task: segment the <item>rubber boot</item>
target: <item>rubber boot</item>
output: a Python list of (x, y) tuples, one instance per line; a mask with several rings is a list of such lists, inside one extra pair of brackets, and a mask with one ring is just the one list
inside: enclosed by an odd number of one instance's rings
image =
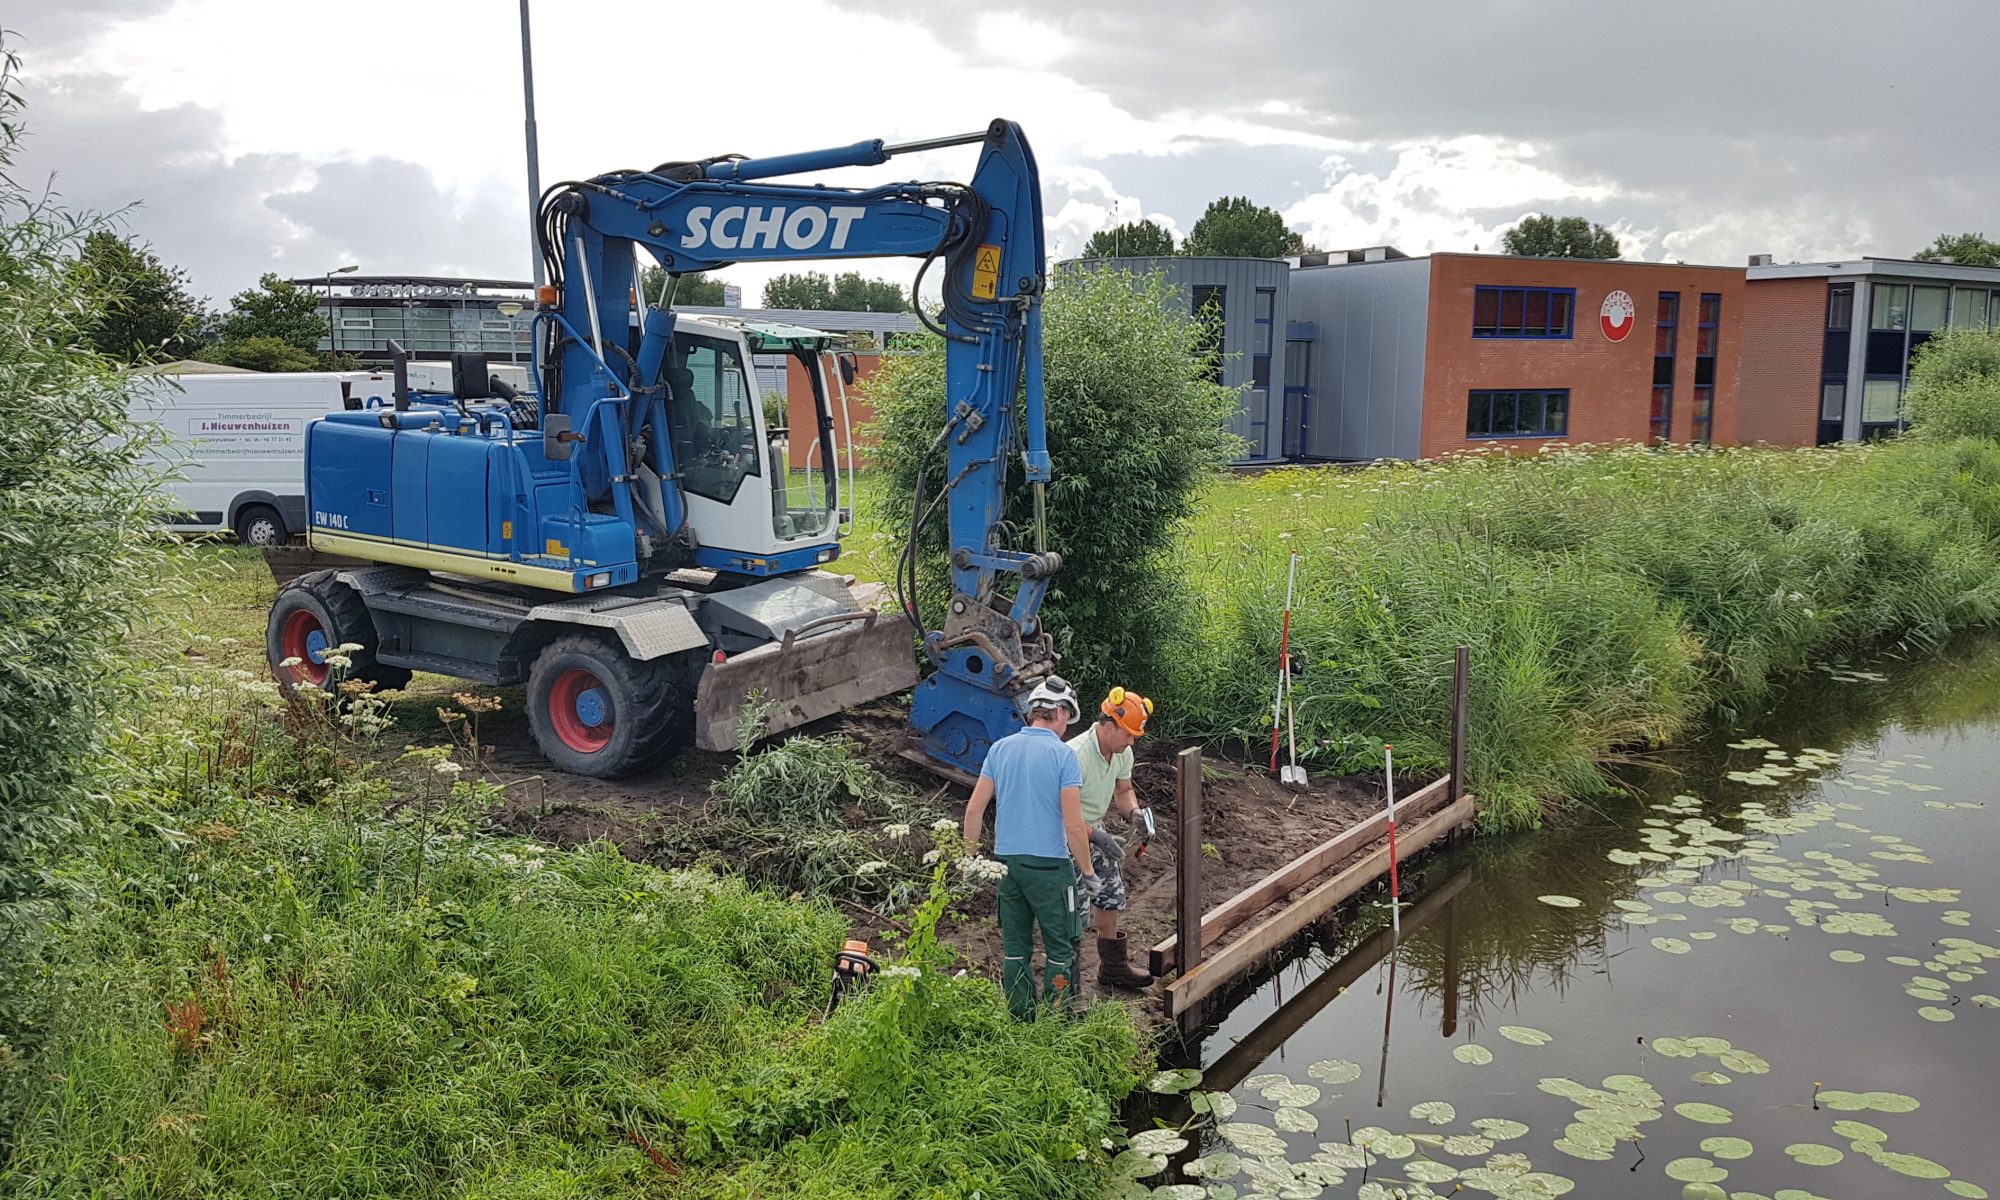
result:
[(1128, 963), (1128, 942), (1125, 933), (1121, 931), (1115, 938), (1097, 938), (1099, 966), (1097, 980), (1100, 985), (1125, 989), (1138, 990), (1149, 988), (1154, 982), (1154, 976), (1132, 968)]

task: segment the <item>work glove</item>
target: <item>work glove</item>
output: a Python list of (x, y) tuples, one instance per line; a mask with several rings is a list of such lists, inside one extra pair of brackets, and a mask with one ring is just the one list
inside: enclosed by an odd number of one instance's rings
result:
[(1104, 883), (1100, 877), (1094, 874), (1087, 874), (1080, 877), (1079, 885), (1083, 895), (1088, 900), (1094, 900), (1103, 893)]
[(1093, 827), (1089, 835), (1090, 844), (1111, 863), (1121, 862), (1124, 856), (1124, 848), (1121, 840), (1103, 828)]

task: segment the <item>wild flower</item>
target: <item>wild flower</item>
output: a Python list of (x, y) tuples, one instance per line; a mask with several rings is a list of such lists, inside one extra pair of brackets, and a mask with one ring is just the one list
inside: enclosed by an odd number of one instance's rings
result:
[(278, 664), (280, 668), (285, 669), (297, 668), (303, 664), (303, 659), (298, 656), (289, 656), (284, 659)]
[(925, 853), (922, 858), (922, 862), (926, 865), (935, 864), (942, 856), (942, 850), (934, 849)]
[(959, 829), (959, 823), (951, 818), (945, 817), (932, 822), (931, 828), (934, 833), (948, 833)]
[(893, 840), (901, 840), (909, 835), (912, 827), (906, 823), (893, 823), (884, 826), (882, 832)]
[(918, 978), (923, 973), (919, 967), (900, 964), (895, 964), (877, 968), (876, 973), (881, 978)]
[(974, 883), (996, 882), (1007, 874), (1007, 865), (980, 855), (971, 855), (959, 858), (956, 864), (961, 873)]
[(453, 761), (445, 760), (434, 763), (433, 768), (435, 773), (448, 779), (454, 778), (461, 774), (463, 769), (461, 765)]
[(860, 864), (856, 871), (857, 875), (870, 875), (888, 868), (890, 865), (887, 861), (875, 860)]

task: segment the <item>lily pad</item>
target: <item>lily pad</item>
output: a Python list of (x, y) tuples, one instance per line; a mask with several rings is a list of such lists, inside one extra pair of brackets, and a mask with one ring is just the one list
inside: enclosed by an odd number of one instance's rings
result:
[(1456, 1047), (1453, 1051), (1453, 1056), (1457, 1061), (1470, 1065), (1487, 1065), (1493, 1061), (1493, 1055), (1488, 1049), (1475, 1043), (1468, 1043)]
[(1684, 1183), (1681, 1195), (1683, 1200), (1728, 1200), (1728, 1193), (1715, 1183), (1704, 1181)]
[(1470, 1124), (1484, 1135), (1496, 1141), (1512, 1140), (1529, 1132), (1530, 1126), (1521, 1122), (1504, 1118), (1487, 1117), (1473, 1120)]
[(1226, 1180), (1240, 1173), (1242, 1169), (1242, 1161), (1237, 1154), (1227, 1151), (1220, 1151), (1191, 1160), (1183, 1169), (1185, 1175), (1216, 1180)]
[(2000, 1009), (2000, 997), (1989, 994), (1979, 994), (1971, 997), (1971, 1001), (1974, 1005), (1987, 1008)]
[(1286, 1083), (1264, 1089), (1262, 1093), (1264, 1098), (1286, 1108), (1304, 1107), (1317, 1103), (1321, 1096), (1321, 1089), (1311, 1084)]
[(1316, 1132), (1319, 1127), (1318, 1117), (1309, 1109), (1298, 1107), (1284, 1107), (1277, 1110), (1273, 1117), (1273, 1123), (1279, 1131), (1291, 1133), (1307, 1133)]
[(1184, 1150), (1189, 1144), (1186, 1138), (1176, 1129), (1157, 1128), (1144, 1130), (1131, 1136), (1130, 1143), (1131, 1149), (1148, 1155), (1172, 1155)]
[(1359, 1064), (1346, 1060), (1335, 1059), (1316, 1062), (1307, 1068), (1307, 1073), (1309, 1077), (1331, 1085), (1339, 1085), (1354, 1081), (1360, 1077), (1362, 1070)]
[(1702, 1085), (1715, 1086), (1726, 1085), (1733, 1081), (1731, 1076), (1715, 1071), (1702, 1071), (1695, 1073), (1691, 1076), (1692, 1081)]
[(1935, 1006), (1923, 1006), (1918, 1009), (1918, 1014), (1926, 1020), (1934, 1022), (1945, 1022), (1955, 1019), (1955, 1014), (1948, 1009)]
[(1179, 1068), (1158, 1072), (1145, 1084), (1149, 1091), (1162, 1094), (1177, 1094), (1188, 1090), (1198, 1085), (1202, 1079), (1202, 1071), (1191, 1068)]
[(1493, 1149), (1493, 1141), (1489, 1138), (1476, 1135), (1456, 1135), (1445, 1138), (1441, 1148), (1447, 1153), (1459, 1156), (1473, 1156), (1487, 1154)]
[(1838, 1135), (1853, 1141), (1870, 1141), (1879, 1142), (1887, 1140), (1888, 1134), (1877, 1127), (1867, 1123), (1853, 1120), (1841, 1120), (1833, 1123), (1832, 1131)]
[(1564, 895), (1552, 894), (1539, 896), (1538, 900), (1543, 903), (1554, 907), (1565, 908), (1576, 908), (1581, 906), (1582, 901), (1576, 898)]
[(1448, 1125), (1456, 1118), (1456, 1109), (1451, 1103), (1443, 1101), (1426, 1101), (1414, 1105), (1409, 1111), (1412, 1118), (1426, 1121), (1434, 1125)]
[(1724, 1160), (1737, 1160), (1749, 1157), (1753, 1151), (1753, 1145), (1745, 1139), (1729, 1136), (1718, 1136), (1703, 1139), (1698, 1146), (1705, 1153)]
[(1650, 942), (1654, 947), (1665, 952), (1673, 954), (1686, 954), (1693, 948), (1689, 943), (1678, 938), (1668, 937), (1653, 937)]
[(1874, 1158), (1877, 1163), (1889, 1169), (1915, 1178), (1936, 1180), (1949, 1178), (1951, 1172), (1936, 1162), (1913, 1154), (1897, 1153), (1885, 1153)]
[(1666, 1163), (1664, 1170), (1668, 1177), (1684, 1183), (1693, 1182), (1715, 1183), (1727, 1177), (1728, 1170), (1717, 1166), (1709, 1159), (1702, 1157), (1681, 1157)]
[(1674, 1111), (1685, 1118), (1702, 1123), (1719, 1125), (1730, 1123), (1733, 1119), (1733, 1112), (1718, 1105), (1700, 1102), (1685, 1102), (1674, 1106)]
[(1458, 1169), (1435, 1161), (1426, 1159), (1413, 1161), (1403, 1168), (1404, 1175), (1412, 1181), (1429, 1184), (1450, 1182), (1459, 1176)]
[(1885, 1091), (1872, 1091), (1862, 1094), (1867, 1106), (1875, 1111), (1894, 1114), (1911, 1112), (1920, 1107), (1920, 1102), (1914, 1098), (1904, 1094)]
[(1158, 1173), (1166, 1168), (1167, 1160), (1165, 1156), (1148, 1154), (1135, 1149), (1128, 1149), (1114, 1157), (1109, 1165), (1112, 1174), (1118, 1179), (1141, 1179)]
[(1746, 1050), (1733, 1049), (1719, 1056), (1718, 1060), (1721, 1065), (1741, 1074), (1767, 1074), (1771, 1070), (1768, 1061), (1757, 1055)]
[(1691, 1058), (1696, 1057), (1698, 1052), (1684, 1040), (1676, 1037), (1661, 1037), (1652, 1040), (1651, 1045), (1655, 1052), (1668, 1057), (1676, 1057)]
[(1560, 1138), (1553, 1142), (1554, 1148), (1575, 1158), (1590, 1161), (1609, 1161), (1613, 1156), (1611, 1148), (1593, 1143), (1581, 1143), (1569, 1138)]
[(1220, 1092), (1197, 1092), (1189, 1096), (1190, 1107), (1194, 1113), (1212, 1115), (1217, 1121), (1226, 1120), (1236, 1112), (1239, 1103), (1231, 1094)]
[(1832, 1147), (1814, 1143), (1795, 1143), (1785, 1147), (1785, 1153), (1796, 1161), (1803, 1165), (1814, 1166), (1828, 1166), (1836, 1164), (1843, 1160), (1845, 1156), (1842, 1151)]
[(1987, 1200), (1989, 1194), (1986, 1189), (1976, 1184), (1961, 1180), (1952, 1180), (1944, 1185), (1946, 1191), (1958, 1196), (1965, 1197), (1969, 1200)]
[(1154, 1188), (1150, 1194), (1153, 1200), (1206, 1200), (1210, 1193), (1200, 1185), (1190, 1184), (1170, 1184)]
[(1499, 1026), (1498, 1032), (1503, 1036), (1518, 1043), (1531, 1046), (1545, 1045), (1554, 1040), (1551, 1034), (1530, 1027), (1510, 1025)]
[(1866, 955), (1852, 950), (1838, 949), (1830, 952), (1828, 957), (1836, 962), (1851, 963), (1865, 961)]

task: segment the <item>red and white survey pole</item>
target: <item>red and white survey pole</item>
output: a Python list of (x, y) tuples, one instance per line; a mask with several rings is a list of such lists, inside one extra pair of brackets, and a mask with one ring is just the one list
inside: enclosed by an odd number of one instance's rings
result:
[[(1280, 662), (1274, 704), (1269, 770), (1273, 776), (1279, 773), (1278, 757), (1281, 721), (1285, 714), (1291, 688), (1291, 677), (1289, 651), (1289, 626), (1292, 613), (1298, 556), (1295, 551), (1289, 555), (1287, 587), (1281, 627)], [(1292, 768), (1288, 766), (1286, 782), (1291, 782)], [(1291, 758), (1294, 765), (1296, 755), (1294, 742)]]
[(1395, 792), (1393, 774), (1393, 752), (1391, 746), (1385, 742), (1385, 776), (1387, 792), (1388, 841), (1391, 860), (1390, 865), (1392, 928), (1394, 937), (1400, 939), (1400, 902), (1399, 873), (1396, 844)]

